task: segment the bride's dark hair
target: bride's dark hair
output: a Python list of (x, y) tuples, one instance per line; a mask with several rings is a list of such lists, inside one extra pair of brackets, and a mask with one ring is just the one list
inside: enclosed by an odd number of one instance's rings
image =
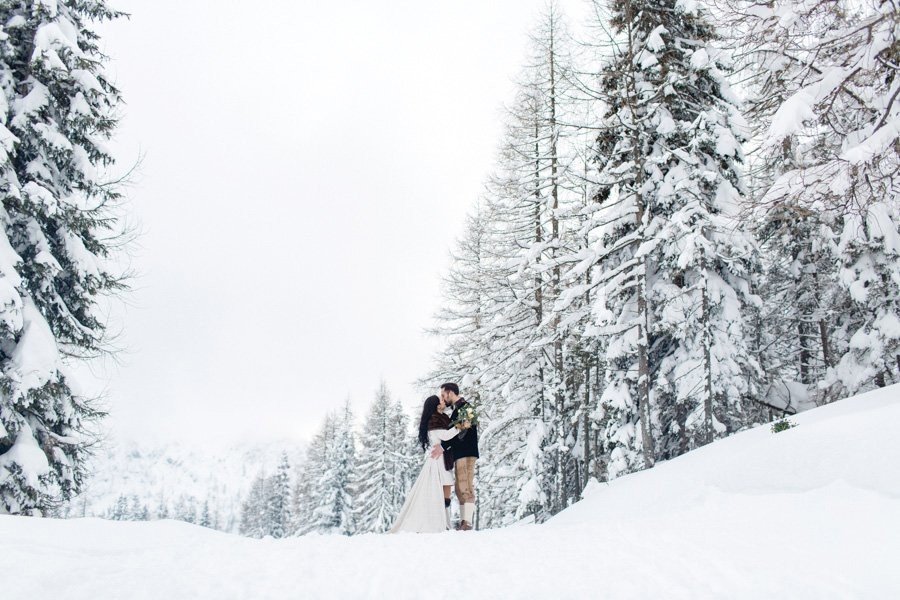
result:
[(438, 396), (433, 395), (428, 397), (425, 401), (420, 421), (418, 439), (424, 451), (429, 446), (428, 441), (429, 422), (431, 418), (435, 413), (440, 402)]

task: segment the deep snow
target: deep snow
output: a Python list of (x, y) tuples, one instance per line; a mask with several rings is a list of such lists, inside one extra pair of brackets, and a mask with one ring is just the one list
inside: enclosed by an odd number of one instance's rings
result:
[(407, 598), (900, 598), (900, 386), (894, 386), (791, 417), (798, 427), (774, 435), (767, 426), (741, 433), (641, 473), (591, 487), (585, 499), (543, 525), (522, 525), (500, 530), (465, 533), (381, 535), (251, 540), (175, 521), (116, 522), (87, 519), (58, 520), (0, 516), (3, 573), (0, 589), (3, 598), (91, 599)]

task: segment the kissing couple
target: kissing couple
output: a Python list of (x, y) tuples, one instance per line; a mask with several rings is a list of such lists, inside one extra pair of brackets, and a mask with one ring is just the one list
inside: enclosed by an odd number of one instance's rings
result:
[(458, 530), (471, 531), (475, 509), (474, 479), (475, 463), (478, 457), (477, 415), (472, 405), (459, 395), (459, 386), (454, 383), (446, 383), (440, 386), (440, 396), (430, 396), (425, 400), (419, 426), (418, 440), (424, 452), (424, 462), (418, 477), (406, 498), (403, 507), (389, 532), (415, 532), (419, 533), (440, 532), (450, 529), (451, 486), (455, 486), (461, 514)]

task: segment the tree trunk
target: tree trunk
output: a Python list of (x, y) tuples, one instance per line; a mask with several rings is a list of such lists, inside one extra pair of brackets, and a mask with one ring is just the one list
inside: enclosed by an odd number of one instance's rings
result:
[[(819, 332), (823, 355), (824, 364), (826, 368), (833, 366), (832, 363), (831, 354), (829, 345), (827, 327), (824, 319), (820, 319), (818, 322)], [(900, 361), (900, 357), (898, 357), (898, 361)]]
[[(550, 87), (549, 108), (551, 191), (552, 202), (550, 215), (551, 229), (551, 258), (553, 262), (552, 301), (558, 300), (560, 293), (561, 271), (557, 259), (559, 241), (559, 221), (558, 217), (559, 199), (557, 126), (556, 115), (556, 62), (555, 47), (556, 17), (551, 7), (549, 29), (549, 81)], [(558, 421), (558, 470), (560, 497), (559, 510), (566, 508), (565, 496), (567, 487), (567, 471), (564, 465), (564, 454), (559, 447), (565, 439), (565, 429), (562, 422), (565, 400), (565, 383), (563, 357), (563, 345), (559, 331), (560, 319), (559, 313), (554, 311), (551, 335), (554, 337), (554, 364), (556, 388), (555, 392), (556, 414)]]
[[(535, 113), (534, 128), (534, 155), (535, 159), (534, 172), (534, 212), (535, 244), (543, 243), (543, 234), (541, 218), (540, 163), (540, 135), (539, 120)], [(535, 297), (535, 323), (537, 328), (543, 320), (543, 282), (542, 277), (538, 271), (534, 277)], [(538, 412), (543, 422), (546, 422), (545, 391), (545, 376), (543, 364), (539, 368), (540, 396), (540, 406)], [(536, 258), (536, 263), (542, 262), (539, 254)]]
[(713, 397), (712, 374), (711, 347), (712, 343), (711, 334), (711, 324), (708, 292), (707, 288), (708, 274), (704, 271), (703, 275), (704, 279), (702, 291), (702, 304), (704, 359), (705, 379), (704, 402), (705, 424), (705, 443), (710, 443), (714, 440), (713, 412)]
[(642, 451), (645, 469), (654, 465), (654, 453), (650, 425), (650, 419), (651, 415), (649, 393), (649, 359), (648, 354), (649, 336), (648, 329), (649, 321), (646, 278), (647, 261), (646, 257), (642, 262), (641, 282), (639, 287), (638, 310), (639, 314), (638, 351), (639, 372), (638, 381), (638, 410), (642, 440)]
[[(651, 413), (650, 405), (649, 358), (649, 314), (647, 280), (648, 260), (646, 256), (641, 261), (639, 277), (638, 296), (638, 415), (642, 439), (642, 454), (645, 469), (654, 465), (654, 453), (651, 435), (650, 419)], [(636, 130), (632, 132), (632, 151), (635, 168), (635, 188), (637, 212), (636, 223), (638, 230), (644, 230), (649, 220), (647, 212), (641, 193), (644, 176), (642, 149), (642, 140)], [(625, 100), (631, 113), (633, 122), (637, 123), (640, 119), (634, 103), (639, 96), (633, 70), (628, 70), (625, 75), (629, 93)], [(635, 42), (632, 27), (634, 20), (634, 7), (631, 2), (626, 2), (627, 30), (628, 41), (627, 45), (630, 55), (629, 64), (633, 65)]]
[(801, 319), (798, 323), (798, 335), (800, 347), (799, 360), (800, 378), (801, 382), (807, 385), (811, 383), (810, 368), (809, 369), (810, 357), (810, 352), (808, 346), (808, 336), (805, 330), (805, 325), (802, 314)]
[(590, 464), (591, 460), (590, 443), (590, 388), (590, 363), (586, 360), (584, 387), (583, 426), (583, 474), (582, 491), (586, 486), (590, 476)]

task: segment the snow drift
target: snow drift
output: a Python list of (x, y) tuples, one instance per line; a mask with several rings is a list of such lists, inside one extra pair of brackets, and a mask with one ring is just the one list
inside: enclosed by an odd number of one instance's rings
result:
[(544, 524), (470, 533), (367, 535), (352, 538), (316, 536), (283, 540), (251, 540), (174, 521), (116, 522), (88, 519), (58, 520), (0, 516), (0, 536), (4, 541), (3, 597), (10, 598), (190, 598), (194, 599), (305, 598), (769, 598), (900, 598), (900, 482), (900, 386), (892, 386), (792, 417), (797, 427), (775, 434), (766, 426), (738, 434), (641, 473), (590, 487), (585, 499)]

